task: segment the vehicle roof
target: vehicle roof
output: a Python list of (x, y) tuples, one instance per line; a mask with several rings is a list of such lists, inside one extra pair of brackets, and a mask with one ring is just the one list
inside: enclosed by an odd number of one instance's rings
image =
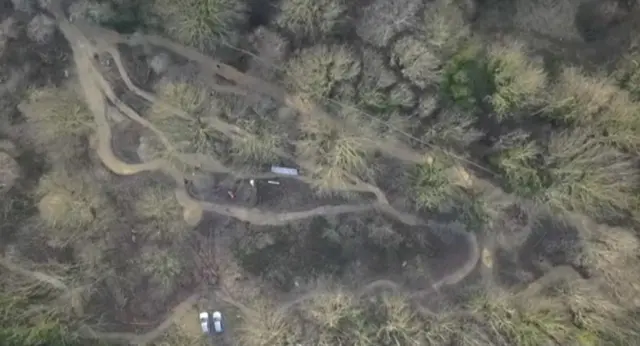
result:
[(199, 317), (202, 318), (208, 318), (209, 316), (208, 312), (200, 312)]

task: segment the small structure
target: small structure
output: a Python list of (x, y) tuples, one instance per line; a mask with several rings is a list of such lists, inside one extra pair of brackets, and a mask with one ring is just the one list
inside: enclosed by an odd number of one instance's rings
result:
[(299, 174), (298, 170), (294, 168), (290, 168), (278, 166), (272, 166), (271, 168), (271, 172), (274, 173), (278, 174), (294, 176), (298, 176)]

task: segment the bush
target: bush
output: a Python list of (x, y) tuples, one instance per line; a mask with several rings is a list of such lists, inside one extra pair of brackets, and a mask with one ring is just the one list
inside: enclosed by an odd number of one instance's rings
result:
[(469, 26), (464, 14), (456, 0), (436, 0), (428, 3), (424, 13), (423, 24), (424, 32), (423, 34), (425, 43), (429, 45), (437, 54), (442, 59), (446, 59), (453, 53), (457, 51), (459, 47), (470, 34)]
[(246, 6), (244, 1), (236, 0), (153, 0), (152, 12), (160, 18), (163, 26), (171, 37), (185, 44), (207, 51), (213, 50), (222, 43), (234, 42), (236, 38), (236, 30), (242, 26), (246, 19)]
[(29, 23), (27, 27), (27, 37), (36, 43), (41, 44), (46, 44), (52, 41), (57, 28), (55, 21), (49, 17), (41, 14), (34, 17)]
[(295, 35), (300, 35), (304, 38), (312, 40), (316, 40), (321, 37), (341, 32), (343, 30), (346, 23), (348, 7), (346, 1), (342, 0), (284, 0), (280, 2), (280, 11), (275, 20), (276, 25), (280, 27), (288, 30)]
[(446, 157), (438, 156), (435, 158), (430, 158), (425, 163), (417, 165), (410, 171), (411, 191), (412, 198), (417, 208), (430, 210), (442, 208), (449, 206), (451, 199), (459, 195), (460, 191), (458, 187), (454, 185), (450, 177), (450, 170), (454, 165)]
[(241, 126), (246, 130), (252, 134), (245, 137), (233, 139), (231, 143), (231, 153), (234, 160), (255, 167), (267, 164), (271, 164), (279, 160), (279, 153), (284, 146), (285, 142), (284, 136), (279, 128), (269, 129), (267, 124), (263, 121), (251, 119), (241, 122)]
[(421, 88), (437, 84), (440, 77), (441, 65), (441, 61), (427, 45), (422, 41), (415, 37), (407, 36), (398, 40), (393, 47), (392, 58), (393, 64), (399, 68), (402, 74), (415, 84)]
[(239, 341), (242, 345), (253, 346), (288, 345), (294, 345), (298, 342), (296, 334), (291, 325), (292, 321), (288, 320), (286, 313), (281, 313), (278, 307), (272, 306), (269, 302), (262, 300), (254, 300), (247, 309), (241, 309), (241, 322), (237, 329)]
[(457, 52), (447, 63), (444, 69), (440, 83), (440, 89), (445, 99), (450, 100), (464, 110), (471, 111), (477, 111), (481, 107), (487, 96), (491, 95), (494, 89), (492, 78), (487, 68), (487, 63), (484, 57), (484, 53), (478, 46), (466, 46)]
[(455, 109), (448, 111), (444, 111), (439, 114), (434, 124), (428, 127), (425, 133), (422, 137), (423, 140), (440, 147), (453, 148), (460, 150), (467, 148), (485, 135), (474, 127), (477, 120), (473, 114)]
[(547, 194), (550, 205), (559, 209), (579, 211), (601, 219), (617, 218), (626, 216), (637, 208), (637, 185), (640, 180), (640, 173), (637, 169), (637, 163), (635, 159), (603, 144), (596, 138), (592, 138), (589, 134), (577, 131), (554, 134), (549, 141), (549, 155), (545, 163), (548, 168), (551, 182)]
[(296, 150), (299, 158), (304, 161), (313, 165), (314, 169), (311, 173), (316, 180), (317, 187), (321, 192), (346, 187), (351, 180), (350, 176), (367, 176), (371, 174), (371, 168), (368, 161), (372, 153), (370, 141), (374, 136), (362, 120), (351, 116), (340, 123), (331, 119), (306, 118), (301, 125), (302, 136), (296, 143)]
[(292, 58), (287, 67), (287, 73), (290, 85), (297, 91), (302, 93), (304, 97), (323, 101), (323, 99), (331, 96), (333, 91), (338, 85), (351, 82), (357, 77), (361, 70), (361, 63), (358, 57), (349, 47), (340, 45), (325, 45), (323, 44), (302, 50)]
[(52, 87), (31, 90), (26, 99), (18, 106), (25, 116), (30, 132), (30, 137), (38, 149), (45, 150), (52, 161), (67, 160), (78, 152), (75, 150), (69, 150), (69, 144), (78, 145), (78, 151), (83, 149), (77, 144), (79, 140), (87, 137), (94, 130), (93, 117), (86, 105), (80, 97), (82, 91), (76, 90), (77, 85), (66, 85), (58, 88)]
[(623, 57), (616, 67), (616, 69), (613, 76), (621, 87), (629, 91), (629, 92), (633, 97), (634, 101), (640, 101), (640, 54), (636, 53), (632, 53)]
[(356, 33), (365, 41), (379, 47), (386, 47), (395, 35), (408, 29), (415, 27), (418, 22), (417, 15), (423, 6), (421, 1), (417, 0), (397, 0), (393, 1), (385, 0), (374, 0), (364, 8), (360, 17), (356, 19)]
[(585, 75), (582, 71), (576, 68), (567, 68), (562, 71), (561, 76), (554, 87), (548, 115), (556, 118), (568, 124), (592, 128), (595, 135), (606, 134), (605, 139), (615, 146), (627, 150), (637, 151), (640, 147), (636, 134), (640, 127), (640, 119), (636, 116), (640, 111), (640, 105), (631, 101), (631, 96), (627, 91), (619, 89), (616, 85), (609, 80), (601, 77)]
[(482, 320), (495, 335), (496, 339), (504, 339), (508, 344), (528, 346), (543, 345), (564, 339), (571, 329), (567, 320), (567, 316), (556, 306), (546, 306), (542, 304), (522, 306), (509, 301), (509, 297), (495, 298), (484, 296), (476, 299), (472, 303), (471, 309), (482, 318)]
[(97, 231), (103, 231), (108, 224), (116, 219), (116, 213), (103, 192), (88, 172), (76, 172), (72, 173), (61, 170), (54, 170), (46, 174), (40, 179), (36, 192), (36, 197), (39, 198), (38, 207), (41, 219), (51, 228), (46, 235), (49, 240), (49, 244), (53, 246), (63, 246), (78, 238), (89, 237)]
[(168, 294), (172, 292), (180, 282), (181, 276), (185, 270), (186, 266), (179, 254), (175, 253), (171, 248), (162, 248), (152, 245), (147, 245), (141, 249), (141, 253), (139, 257), (134, 260), (144, 274), (149, 276), (152, 283), (159, 285), (158, 289), (163, 293)]
[(150, 121), (169, 138), (176, 150), (180, 152), (215, 155), (218, 149), (217, 144), (221, 134), (207, 123), (206, 117), (212, 114), (206, 114), (212, 110), (207, 102), (207, 94), (205, 90), (186, 82), (166, 82), (158, 87), (158, 96), (160, 100), (188, 114), (188, 118), (179, 117), (166, 107), (158, 103), (153, 105), (150, 109), (148, 115)]
[(188, 234), (189, 229), (183, 220), (182, 206), (176, 201), (174, 190), (155, 185), (146, 186), (134, 196), (134, 210), (137, 216), (147, 223), (146, 230), (146, 236), (156, 240), (167, 240), (173, 242), (184, 238)]
[(21, 175), (21, 170), (19, 165), (12, 157), (5, 153), (0, 151), (0, 195), (2, 195), (10, 190), (14, 185), (16, 181)]
[(504, 44), (497, 44), (492, 46), (488, 54), (488, 68), (493, 80), (495, 91), (490, 97), (490, 104), (500, 119), (517, 110), (525, 109), (531, 106), (539, 105), (543, 98), (543, 93), (547, 85), (547, 76), (540, 61), (531, 61), (525, 53), (524, 46), (515, 42)]
[(503, 176), (508, 189), (525, 198), (532, 198), (538, 201), (544, 200), (543, 196), (548, 183), (547, 179), (540, 170), (542, 157), (542, 151), (537, 143), (526, 138), (517, 138), (512, 145), (505, 145), (503, 149), (499, 150), (493, 161), (496, 166)]

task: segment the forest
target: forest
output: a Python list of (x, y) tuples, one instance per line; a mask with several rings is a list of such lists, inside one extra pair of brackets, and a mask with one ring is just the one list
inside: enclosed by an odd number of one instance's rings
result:
[[(0, 0), (0, 346), (148, 345), (153, 346), (615, 346), (640, 345), (640, 0)], [(221, 311), (225, 328), (222, 334), (203, 334), (198, 318), (201, 311)], [(295, 174), (282, 174), (278, 168), (294, 169)]]

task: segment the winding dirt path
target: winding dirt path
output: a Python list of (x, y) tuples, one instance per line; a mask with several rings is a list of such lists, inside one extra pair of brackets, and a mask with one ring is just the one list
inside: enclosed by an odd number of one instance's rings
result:
[[(293, 221), (316, 216), (369, 211), (375, 209), (385, 213), (406, 224), (419, 225), (424, 224), (418, 217), (395, 209), (389, 204), (385, 195), (380, 189), (370, 184), (358, 181), (348, 190), (374, 193), (378, 199), (376, 203), (356, 205), (322, 206), (305, 211), (276, 213), (253, 208), (226, 205), (198, 200), (189, 194), (185, 188), (183, 174), (166, 160), (158, 159), (138, 164), (125, 163), (114, 154), (112, 146), (112, 132), (106, 115), (110, 103), (123, 114), (154, 132), (167, 148), (171, 149), (172, 145), (163, 133), (128, 106), (119, 100), (111, 87), (94, 64), (93, 57), (97, 52), (105, 51), (114, 57), (118, 69), (128, 88), (149, 102), (159, 102), (154, 96), (138, 88), (132, 83), (125, 70), (115, 44), (126, 43), (121, 36), (102, 29), (96, 34), (96, 28), (81, 26), (82, 30), (66, 20), (58, 2), (54, 0), (51, 5), (61, 32), (70, 43), (79, 79), (88, 106), (95, 119), (97, 140), (94, 144), (97, 154), (108, 169), (119, 175), (132, 175), (148, 171), (161, 171), (174, 179), (176, 184), (175, 195), (183, 210), (184, 219), (190, 224), (194, 225), (200, 222), (204, 211), (209, 211), (258, 225), (283, 225)], [(208, 67), (213, 73), (253, 89), (258, 88), (263, 92), (290, 105), (295, 103), (284, 91), (258, 79), (246, 75), (224, 64), (217, 63), (195, 51), (156, 36), (144, 36), (147, 42), (164, 47)], [(160, 336), (182, 313), (196, 302), (198, 295), (193, 295), (175, 307), (164, 321), (150, 332), (142, 334), (124, 333), (101, 333), (85, 325), (82, 331), (85, 335), (104, 339), (124, 341), (134, 344), (145, 344)], [(472, 271), (479, 259), (479, 250), (476, 237), (472, 234), (464, 234), (472, 251), (465, 265), (435, 283), (432, 289), (457, 283)], [(210, 170), (220, 172), (229, 171), (224, 166), (212, 159), (206, 162), (201, 156), (181, 156), (194, 166), (203, 166)], [(237, 136), (248, 136), (245, 131), (227, 123), (214, 119), (212, 126)], [(392, 149), (393, 155), (405, 160), (419, 161), (425, 157), (412, 151)], [(224, 92), (243, 93), (247, 91), (234, 87), (222, 87)], [(179, 116), (189, 116), (177, 109), (171, 110)], [(288, 307), (296, 303), (289, 302)], [(93, 41), (86, 36), (93, 36)]]

